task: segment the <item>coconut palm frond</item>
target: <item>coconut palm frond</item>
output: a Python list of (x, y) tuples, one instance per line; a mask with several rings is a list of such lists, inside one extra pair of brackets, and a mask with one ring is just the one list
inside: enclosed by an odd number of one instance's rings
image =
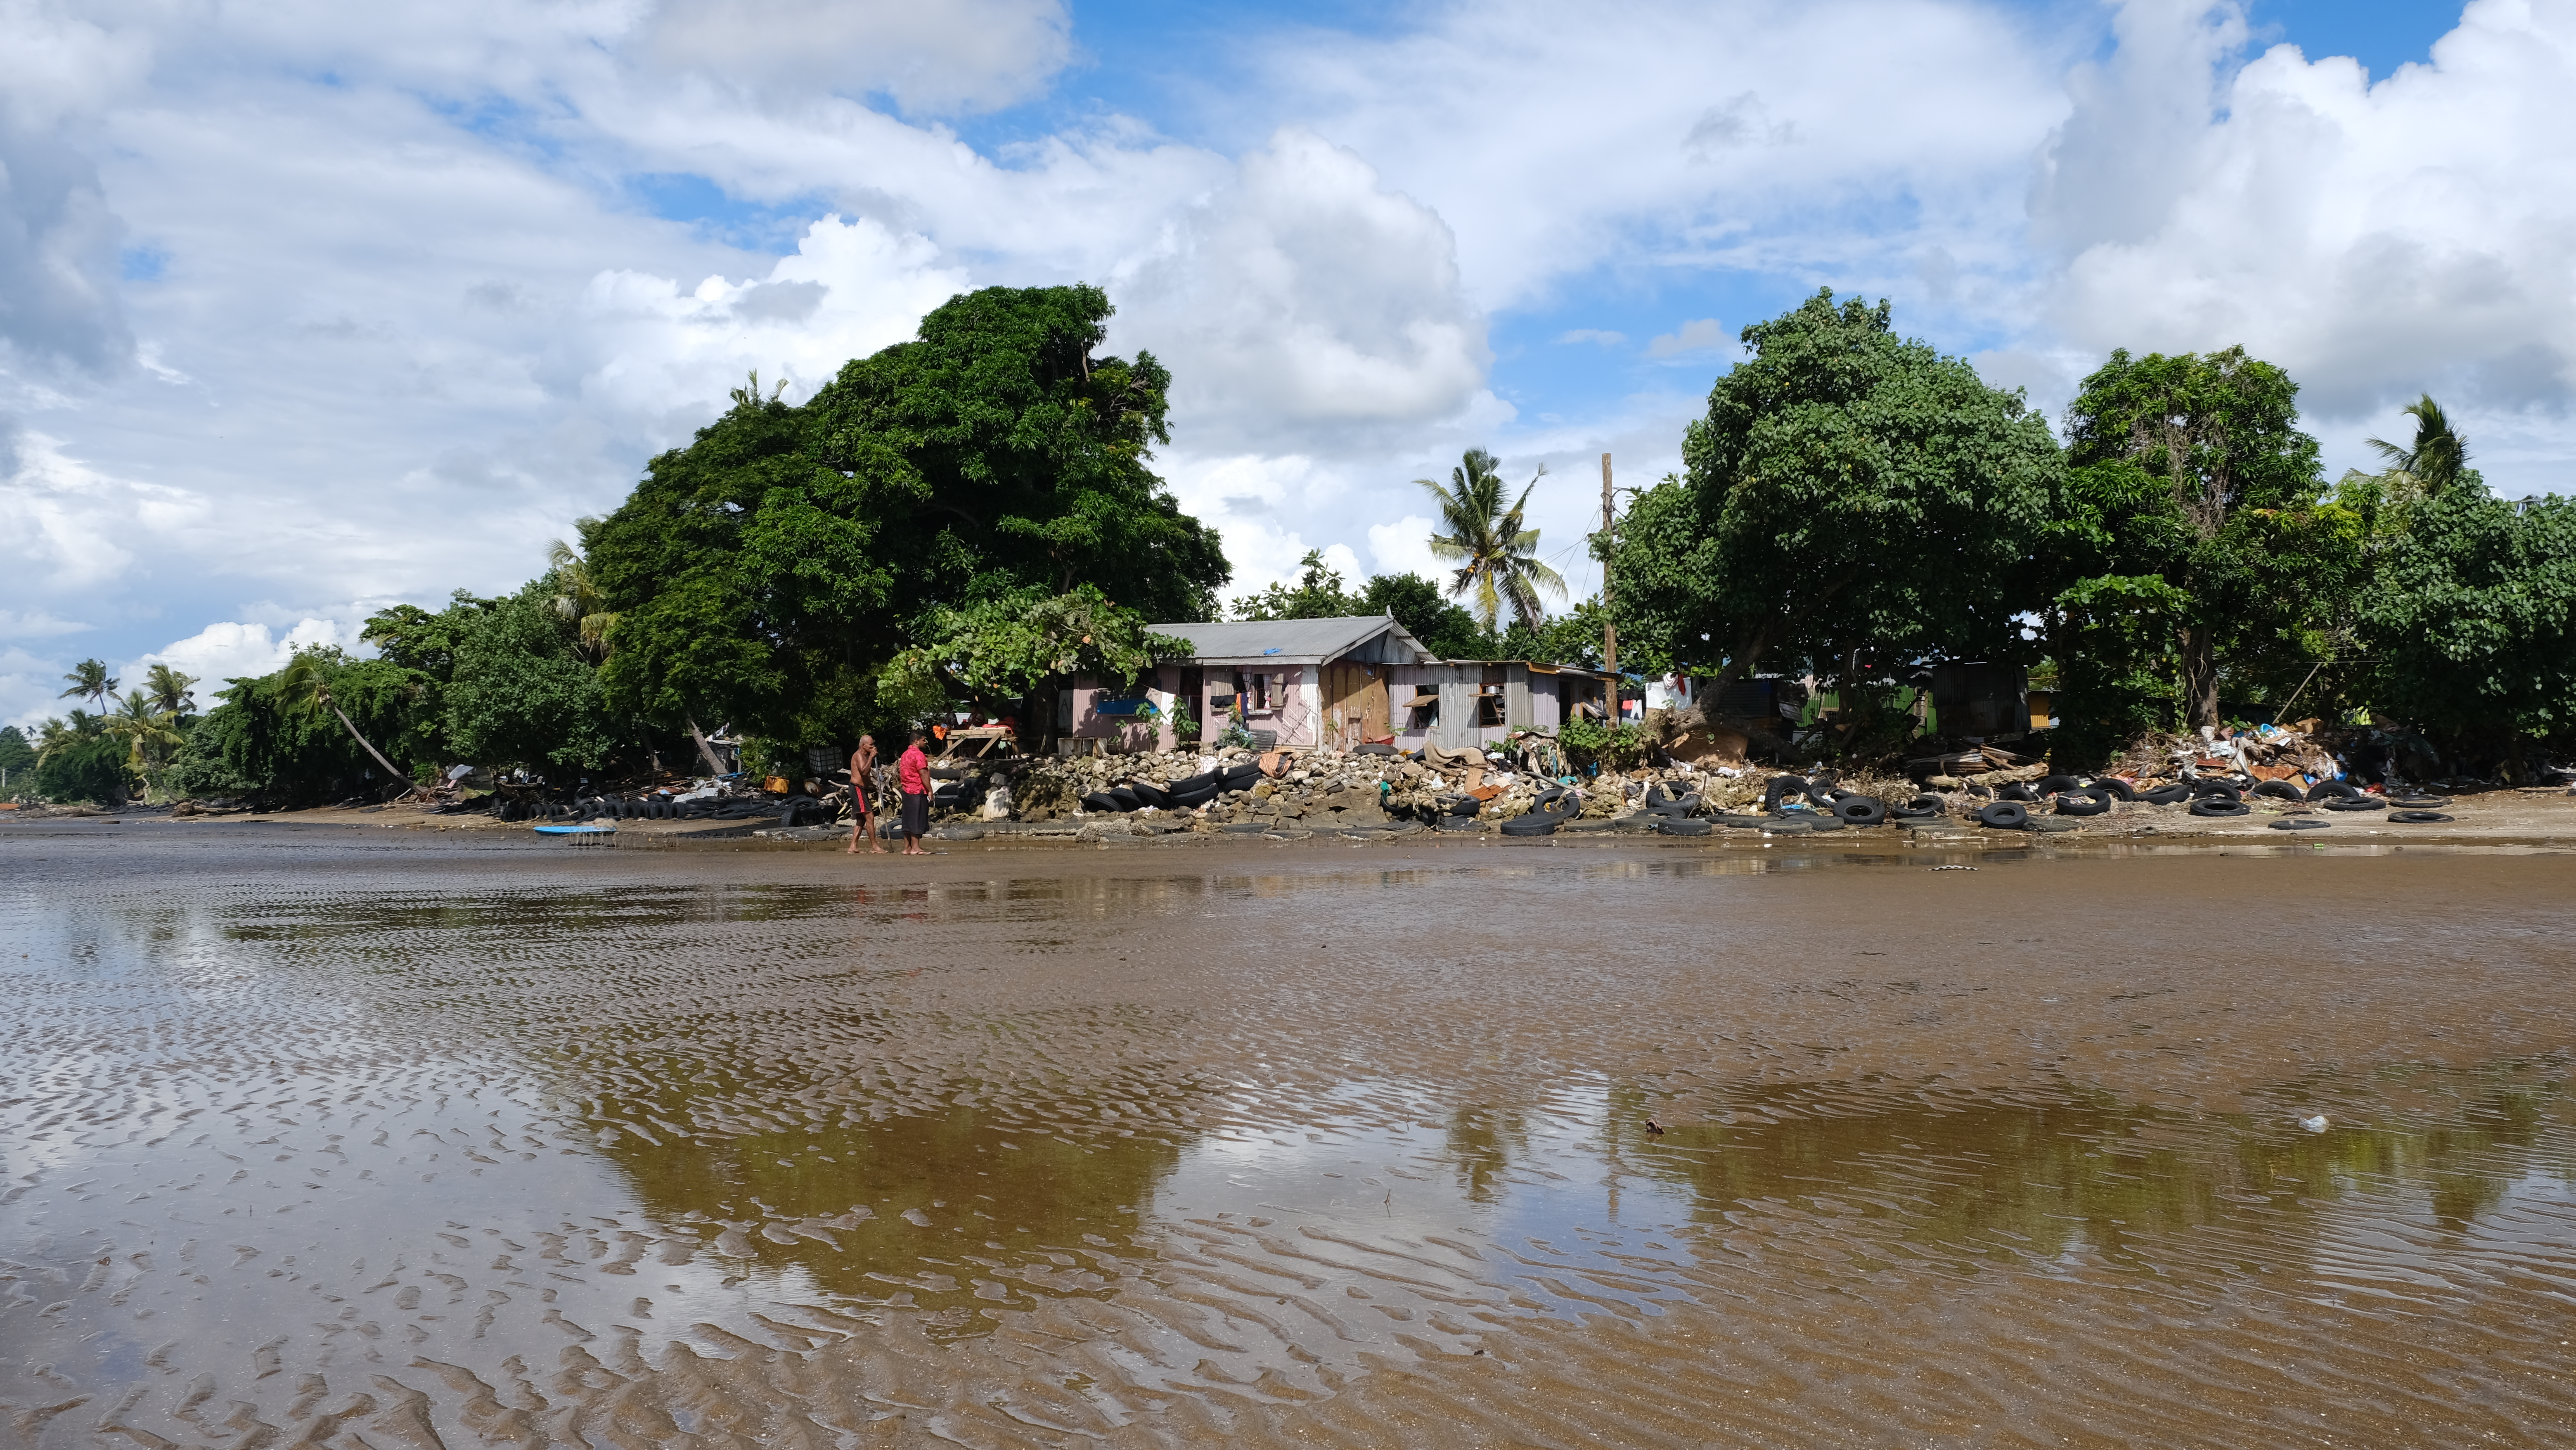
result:
[(2392, 483), (2405, 485), (2427, 497), (2438, 497), (2459, 481), (2466, 468), (2469, 455), (2464, 439), (2453, 429), (2442, 407), (2427, 393), (2401, 411), (2416, 420), (2416, 431), (2411, 446), (2403, 446), (2375, 437), (2366, 441), (2389, 465), (2386, 471)]
[(57, 698), (86, 698), (97, 704), (104, 705), (110, 696), (119, 686), (119, 679), (108, 674), (106, 665), (97, 658), (82, 661), (63, 677), (69, 685)]
[(164, 662), (150, 666), (147, 676), (146, 689), (154, 703), (162, 712), (173, 715), (184, 715), (196, 707), (190, 688), (198, 682), (197, 678), (180, 672)]
[(547, 559), (557, 590), (549, 605), (559, 617), (575, 623), (582, 648), (596, 660), (606, 658), (609, 634), (619, 615), (604, 608), (605, 601), (589, 570), (585, 557), (569, 542), (558, 538), (549, 547)]
[(1467, 449), (1447, 486), (1425, 478), (1415, 483), (1433, 496), (1444, 531), (1433, 533), (1428, 543), (1434, 558), (1460, 564), (1451, 576), (1450, 595), (1470, 600), (1470, 611), (1485, 630), (1494, 629), (1506, 602), (1520, 621), (1534, 627), (1543, 616), (1540, 595), (1565, 596), (1562, 577), (1535, 557), (1541, 531), (1524, 527), (1525, 509), (1544, 466), (1506, 508), (1498, 459), (1482, 448)]

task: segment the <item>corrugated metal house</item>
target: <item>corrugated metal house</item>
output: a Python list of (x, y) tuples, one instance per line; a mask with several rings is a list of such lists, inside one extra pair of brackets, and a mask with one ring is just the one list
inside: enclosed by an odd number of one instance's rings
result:
[(1512, 728), (1555, 729), (1572, 705), (1588, 698), (1598, 709), (1604, 676), (1588, 669), (1537, 662), (1437, 660), (1391, 616), (1359, 616), (1298, 620), (1154, 624), (1154, 632), (1191, 640), (1191, 656), (1159, 667), (1141, 689), (1112, 691), (1086, 679), (1059, 697), (1058, 733), (1076, 739), (1099, 739), (1109, 751), (1176, 748), (1175, 706), (1187, 705), (1190, 718), (1212, 737), (1239, 705), (1247, 730), (1280, 746), (1350, 748), (1365, 742), (1391, 742), (1409, 750), (1431, 742), (1451, 749), (1497, 742)]

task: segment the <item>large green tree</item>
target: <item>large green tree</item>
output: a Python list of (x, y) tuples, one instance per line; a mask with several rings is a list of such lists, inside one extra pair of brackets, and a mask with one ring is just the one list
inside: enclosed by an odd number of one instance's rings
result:
[(1613, 600), (1623, 666), (1708, 671), (1728, 680), (1762, 668), (1811, 669), (1832, 679), (1874, 679), (1899, 663), (1927, 657), (2008, 657), (2021, 647), (2020, 618), (2042, 601), (2030, 563), (2060, 470), (2058, 447), (2019, 393), (1987, 387), (1967, 363), (1895, 334), (1886, 302), (1873, 307), (1823, 291), (1781, 317), (1743, 329), (1747, 356), (1714, 384), (1705, 416), (1689, 425), (1682, 447), (1687, 472), (1642, 491), (1618, 529)]
[(2372, 664), (2372, 702), (2381, 709), (2466, 745), (2504, 745), (2504, 753), (2518, 753), (2517, 737), (2576, 742), (2576, 502), (2555, 495), (2517, 501), (2499, 500), (2469, 473), (2416, 507), (2410, 529), (2383, 556), (2377, 577), (2363, 593), (2358, 613)]
[(18, 726), (0, 727), (0, 771), (5, 771), (13, 784), (21, 773), (33, 768), (36, 763), (35, 750)]
[[(276, 807), (321, 804), (355, 795), (382, 796), (389, 787), (386, 770), (403, 779), (442, 762), (436, 693), (416, 671), (390, 659), (353, 659), (334, 646), (299, 652), (286, 668), (262, 677), (228, 679), (219, 704), (192, 727), (172, 773), (172, 788), (183, 794), (251, 794)], [(382, 757), (365, 742), (381, 743)]]
[(566, 588), (554, 572), (474, 611), (458, 634), (452, 671), (442, 693), (446, 751), (460, 760), (500, 766), (521, 766), (556, 775), (565, 769), (599, 769), (640, 733), (611, 714), (582, 638), (582, 620), (556, 608)]
[(2245, 698), (2291, 688), (2333, 652), (2362, 564), (2360, 520), (2324, 502), (2316, 442), (2297, 428), (2297, 384), (2281, 369), (2232, 348), (2207, 356), (2115, 353), (2086, 380), (2066, 419), (2067, 471), (2047, 550), (2058, 613), (2051, 620), (2050, 650), (2065, 672), (2069, 720), (2164, 723), (2143, 693), (2161, 674), (2173, 680), (2186, 724), (2219, 724), (2223, 667), (2233, 667), (2235, 687)]
[(1210, 618), (1227, 569), (1215, 534), (1184, 514), (1149, 465), (1151, 448), (1166, 441), (1168, 374), (1151, 356), (1096, 357), (1112, 307), (1098, 287), (1019, 289), (995, 288), (956, 297), (924, 318), (915, 339), (852, 362), (802, 407), (747, 389), (689, 447), (660, 456), (621, 508), (582, 531), (594, 612), (612, 615), (602, 676), (611, 707), (665, 723), (723, 720), (793, 745), (843, 741), (881, 714), (878, 673), (921, 632), (932, 611), (1089, 585), (1145, 618)]
[[(1069, 676), (1087, 676), (1106, 682), (1134, 681), (1159, 661), (1189, 654), (1189, 639), (1152, 633), (1142, 613), (1116, 605), (1087, 583), (1055, 596), (1041, 597), (1034, 591), (957, 608), (935, 607), (924, 622), (920, 644), (898, 656), (885, 675), (889, 695), (930, 703), (963, 697), (996, 719), (1010, 712), (1014, 700), (1034, 694), (1046, 697)], [(1051, 718), (1038, 734), (1052, 737)]]

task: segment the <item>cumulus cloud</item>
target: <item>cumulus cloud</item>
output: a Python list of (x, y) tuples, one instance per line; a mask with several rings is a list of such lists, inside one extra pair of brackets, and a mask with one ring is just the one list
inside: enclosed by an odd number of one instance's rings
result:
[(1429, 538), (1439, 527), (1432, 519), (1418, 514), (1409, 514), (1390, 523), (1369, 525), (1366, 535), (1375, 566), (1373, 572), (1381, 574), (1413, 573), (1436, 582), (1443, 581), (1450, 567), (1436, 558), (1429, 547)]
[(201, 706), (210, 706), (226, 679), (259, 677), (285, 667), (297, 650), (324, 646), (357, 647), (356, 627), (332, 619), (307, 617), (279, 632), (266, 623), (218, 622), (129, 662), (117, 673), (131, 684), (140, 682), (153, 664), (165, 664), (200, 681), (196, 692)]
[(1857, 282), (1894, 274), (1927, 237), (1948, 244), (1985, 294), (2019, 279), (2018, 229), (2032, 150), (2067, 111), (2054, 38), (1998, 9), (1932, 0), (1825, 0), (1789, 7), (1758, 0), (1653, 0), (1585, 12), (1579, 23), (1543, 0), (1441, 6), (1396, 40), (1361, 46), (1321, 31), (1268, 46), (1263, 66), (1321, 134), (1353, 149), (1454, 228), (1469, 295), (1487, 309), (1515, 304), (1594, 267), (1667, 269), (1717, 264)]
[(594, 360), (584, 369), (583, 391), (633, 414), (658, 414), (677, 409), (704, 409), (756, 368), (807, 393), (832, 377), (843, 363), (910, 337), (920, 316), (969, 284), (963, 270), (936, 265), (937, 249), (920, 236), (897, 236), (873, 220), (846, 221), (833, 214), (808, 227), (794, 255), (780, 259), (763, 279), (734, 282), (712, 275), (685, 293), (674, 280), (631, 271), (602, 272), (584, 292), (580, 338)]
[(1439, 217), (1416, 200), (1388, 189), (1359, 155), (1292, 127), (1240, 161), (1235, 182), (1185, 219), (1164, 250), (1119, 279), (1120, 335), (1150, 340), (1176, 371), (1175, 411), (1195, 422), (1201, 448), (1321, 440), (1319, 429), (1352, 444), (1455, 414), (1479, 394), (1489, 361), (1483, 317), (1462, 297), (1452, 235)]
[(1060, 0), (948, 0), (932, 5), (901, 0), (663, 0), (639, 34), (640, 49), (660, 66), (704, 72), (749, 89), (860, 94), (883, 92), (911, 112), (989, 109), (1030, 95), (1069, 60), (1072, 52), (1071, 19)]
[[(2034, 213), (2071, 252), (2053, 298), (2055, 319), (2070, 338), (2091, 348), (2202, 349), (2240, 342), (2293, 372), (2311, 415), (2354, 420), (2430, 388), (2470, 415), (2566, 410), (2576, 324), (2576, 159), (2563, 144), (2569, 95), (2576, 94), (2576, 7), (2511, 0), (2476, 0), (2430, 55), (2374, 85), (2350, 58), (2309, 59), (2285, 44), (2241, 67), (2212, 98), (2207, 83), (2236, 24), (2232, 6), (2132, 0), (2121, 16), (2125, 74), (2077, 89), (2078, 104)], [(2141, 95), (2173, 98), (2130, 137), (2128, 113)]]
[[(2097, 51), (2085, 14), (1955, 0), (1643, 0), (1568, 23), (1562, 6), (1502, 0), (1424, 8), (1382, 39), (1307, 27), (1257, 32), (1224, 90), (1156, 119), (1052, 101), (1004, 120), (1000, 145), (892, 113), (970, 112), (1046, 93), (1076, 55), (1060, 0), (977, 0), (946, 6), (739, 0), (170, 7), (153, 0), (0, 0), (0, 167), (0, 560), (0, 611), (93, 625), (96, 652), (130, 653), (209, 618), (231, 620), (245, 661), (347, 600), (508, 589), (577, 515), (615, 506), (643, 460), (710, 418), (749, 368), (810, 388), (962, 287), (1100, 281), (1120, 305), (1111, 347), (1153, 349), (1176, 370), (1175, 443), (1157, 464), (1227, 542), (1241, 591), (1290, 575), (1306, 549), (1338, 544), (1381, 570), (1424, 567), (1416, 476), (1443, 475), (1470, 443), (1558, 467), (1531, 502), (1552, 554), (1592, 525), (1598, 453), (1615, 449), (1631, 482), (1664, 470), (1696, 399), (1664, 390), (1723, 365), (1735, 283), (1895, 295), (1906, 325), (2049, 391), (2112, 346), (2251, 345), (2297, 370), (2314, 408), (2379, 408), (2423, 385), (2462, 389), (2483, 461), (2564, 457), (2567, 226), (2565, 8), (2482, 0), (2428, 65), (2367, 88), (2353, 70), (2279, 51), (2244, 67), (2236, 10), (2187, 0), (2129, 0), (2100, 63), (2067, 79), (2067, 58)], [(1596, 387), (1641, 352), (1637, 397), (1566, 398), (1492, 384), (1494, 318), (1550, 318), (1539, 335), (1620, 352), (1554, 365)], [(649, 177), (695, 177), (709, 215), (656, 216)], [(1654, 322), (1627, 322), (1658, 291), (1682, 298)]]

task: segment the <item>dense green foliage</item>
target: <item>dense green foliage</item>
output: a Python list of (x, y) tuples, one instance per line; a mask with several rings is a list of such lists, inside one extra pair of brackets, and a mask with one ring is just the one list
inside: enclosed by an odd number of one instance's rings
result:
[(897, 657), (885, 678), (925, 703), (916, 713), (925, 719), (946, 700), (963, 698), (994, 718), (1009, 713), (1018, 698), (1039, 692), (1052, 699), (1053, 688), (1068, 677), (1086, 676), (1106, 682), (1132, 682), (1160, 660), (1188, 654), (1188, 639), (1152, 633), (1143, 614), (1111, 603), (1098, 589), (1087, 584), (1051, 597), (1038, 597), (1035, 591), (980, 601), (960, 609), (935, 608), (927, 618), (923, 643)]
[(2048, 533), (2047, 557), (2057, 610), (2049, 650), (2065, 670), (2064, 710), (2083, 738), (2066, 743), (2079, 755), (2113, 749), (2142, 723), (2179, 713), (2189, 725), (2220, 723), (2222, 689), (2240, 701), (2282, 697), (2334, 651), (2362, 566), (2362, 519), (2325, 500), (2315, 441), (2297, 429), (2296, 384), (2280, 369), (2233, 348), (2216, 354), (2136, 357), (2119, 350), (2089, 378), (2068, 413), (2065, 481)]
[(99, 729), (91, 718), (45, 753), (36, 769), (33, 786), (37, 794), (50, 800), (115, 805), (126, 801), (135, 781), (127, 766), (128, 749), (125, 743)]
[(14, 726), (0, 727), (0, 771), (6, 771), (13, 784), (17, 777), (34, 766), (36, 761), (34, 748), (19, 728)]
[(852, 362), (802, 407), (741, 389), (731, 410), (684, 448), (657, 458), (623, 507), (584, 530), (591, 580), (614, 619), (603, 680), (612, 709), (665, 723), (714, 718), (793, 743), (839, 742), (889, 715), (879, 675), (938, 610), (1063, 593), (1082, 583), (1149, 619), (1207, 617), (1228, 571), (1215, 535), (1184, 514), (1147, 464), (1151, 446), (1166, 441), (1168, 375), (1152, 357), (1094, 357), (1112, 308), (1097, 287), (1075, 286), (963, 294), (924, 317), (916, 339)]
[[(348, 798), (380, 798), (396, 785), (329, 709), (317, 710), (287, 669), (267, 676), (227, 681), (222, 703), (193, 728), (176, 775), (188, 788), (231, 785), (279, 806), (324, 804)], [(435, 696), (415, 672), (387, 659), (352, 659), (335, 647), (322, 647), (298, 657), (327, 684), (336, 707), (399, 768), (416, 774), (444, 763), (439, 759)]]
[(2576, 501), (2554, 496), (2515, 502), (2499, 501), (2473, 479), (2464, 486), (2456, 482), (2415, 510), (2411, 530), (2393, 547), (2359, 603), (2360, 627), (2370, 646), (2373, 705), (2448, 736), (2576, 738)]
[(2018, 618), (2042, 602), (2031, 563), (2058, 479), (2058, 453), (2045, 424), (2015, 393), (1985, 387), (1968, 364), (1893, 333), (1888, 309), (1821, 293), (1782, 317), (1743, 329), (1748, 356), (1713, 386), (1706, 415), (1689, 426), (1682, 447), (1687, 473), (1643, 491), (1618, 531), (1614, 598), (1623, 666), (1740, 676), (1759, 669), (1874, 678), (1893, 665), (1931, 655), (2008, 657), (2022, 646)]
[(456, 633), (451, 671), (442, 692), (442, 721), (448, 754), (457, 759), (554, 770), (600, 769), (644, 732), (611, 716), (605, 705), (597, 670), (581, 652), (578, 622), (551, 607), (557, 592), (552, 578), (536, 580), (509, 597), (457, 605), (473, 610)]

